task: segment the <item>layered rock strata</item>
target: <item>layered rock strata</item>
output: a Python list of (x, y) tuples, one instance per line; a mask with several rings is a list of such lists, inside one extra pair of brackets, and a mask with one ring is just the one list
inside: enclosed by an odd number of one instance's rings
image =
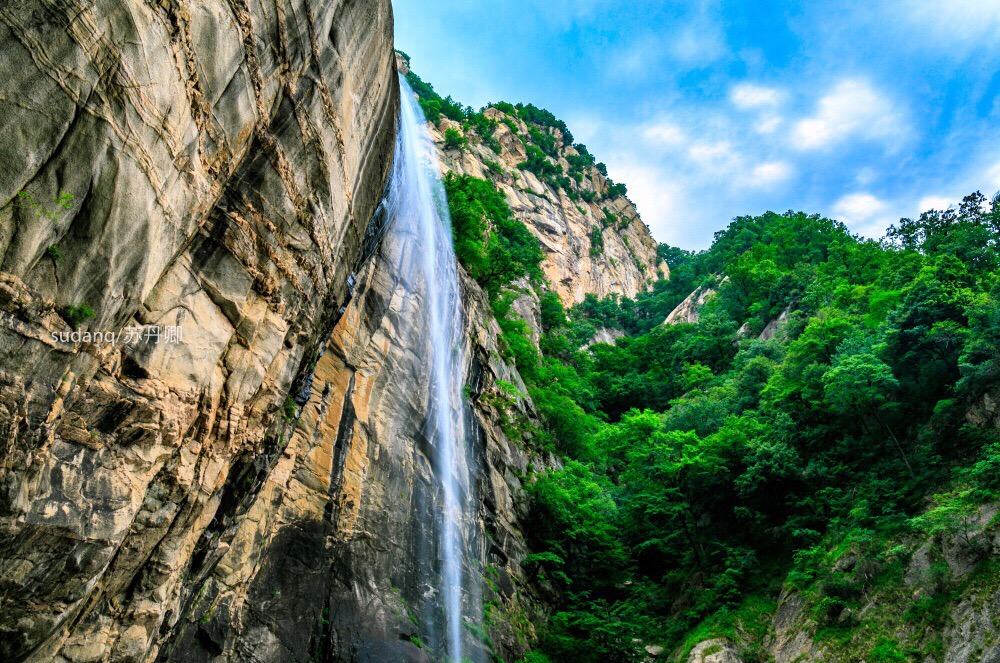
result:
[[(313, 651), (312, 606), (293, 550), (299, 540), (273, 530), (278, 505), (260, 519), (254, 540), (239, 539), (242, 516), (284, 467), (298, 409), (294, 400), (346, 300), (349, 280), (391, 164), (398, 100), (388, 1), (240, 0), (218, 3), (195, 0), (35, 0), (6, 3), (0, 10), (0, 65), (4, 121), (0, 127), (0, 420), (5, 438), (0, 470), (0, 659), (12, 661), (207, 660), (224, 653), (231, 660), (298, 660)], [(237, 636), (227, 631), (261, 609), (254, 587), (284, 573), (289, 582), (288, 612), (269, 611), (270, 627)], [(197, 618), (210, 577), (227, 568), (240, 599)], [(255, 546), (257, 556), (241, 568), (225, 567), (232, 546)], [(88, 344), (60, 340), (74, 328), (103, 334)], [(198, 655), (178, 655), (196, 618)], [(318, 532), (318, 524), (301, 521), (303, 531)]]

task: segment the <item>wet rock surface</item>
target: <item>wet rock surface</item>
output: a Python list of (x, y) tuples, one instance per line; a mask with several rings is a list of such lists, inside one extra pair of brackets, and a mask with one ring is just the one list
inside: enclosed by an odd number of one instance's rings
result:
[[(243, 633), (275, 639), (275, 627), (259, 620), (265, 615), (279, 624), (312, 618), (321, 651), (333, 661), (429, 660), (443, 638), (438, 586), (440, 555), (434, 529), (441, 512), (441, 494), (427, 418), (429, 393), (428, 339), (422, 323), (425, 304), (415, 237), (390, 231), (369, 266), (359, 275), (357, 291), (316, 365), (309, 398), (291, 432), (291, 439), (236, 531), (206, 585), (210, 589), (200, 600), (206, 613), (214, 615), (213, 606), (225, 606), (220, 631), (236, 635), (222, 646), (226, 652), (251, 647)], [(471, 509), (462, 529), (466, 538), (463, 572), (495, 608), (491, 619), (468, 613), (467, 655), (474, 660), (486, 660), (486, 647), (472, 635), (478, 628), (489, 634), (495, 653), (505, 660), (517, 660), (534, 638), (532, 622), (540, 617), (534, 591), (518, 563), (527, 553), (520, 530), (522, 516), (521, 479), (528, 471), (530, 439), (510, 438), (504, 429), (505, 413), (510, 407), (527, 419), (533, 417), (530, 403), (524, 400), (498, 408), (502, 380), (525, 391), (518, 375), (500, 358), (497, 337), (500, 332), (476, 283), (463, 279), (467, 389), (466, 438), (469, 450)], [(246, 592), (237, 589), (252, 568), (275, 560), (298, 560), (303, 567), (287, 578), (287, 573), (258, 571)], [(238, 626), (231, 623), (231, 607), (244, 602), (252, 605)], [(197, 648), (202, 625), (189, 622), (184, 641)], [(523, 630), (512, 628), (509, 613), (525, 616)], [(271, 552), (277, 546), (294, 546), (295, 554)], [(309, 598), (288, 596), (298, 586)]]

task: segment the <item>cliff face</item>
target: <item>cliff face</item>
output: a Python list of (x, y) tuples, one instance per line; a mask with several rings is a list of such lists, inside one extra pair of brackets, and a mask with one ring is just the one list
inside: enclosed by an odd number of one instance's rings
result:
[[(389, 3), (377, 0), (232, 2), (108, 0), (87, 3), (44, 1), (7, 3), (0, 10), (0, 65), (4, 121), (0, 130), (0, 308), (0, 420), (4, 434), (0, 490), (0, 660), (146, 660), (169, 656), (187, 642), (206, 576), (226, 568), (242, 602), (221, 606), (197, 633), (199, 658), (210, 658), (235, 639), (214, 626), (270, 619), (271, 629), (253, 631), (232, 658), (306, 656), (312, 610), (300, 597), (261, 615), (251, 589), (259, 573), (306, 581), (295, 565), (299, 559), (262, 532), (251, 542), (263, 561), (238, 568), (216, 566), (236, 539), (237, 517), (283, 466), (296, 409), (292, 400), (337, 318), (368, 222), (379, 200), (391, 160), (398, 103)], [(115, 343), (60, 340), (75, 324), (79, 330), (120, 333)], [(279, 514), (275, 502), (260, 520), (267, 529)]]
[[(426, 432), (429, 386), (414, 238), (386, 227), (382, 194), (393, 153), (398, 102), (388, 2), (158, 3), (109, 0), (68, 10), (64, 3), (19, 4), (0, 9), (0, 69), (5, 75), (5, 121), (0, 178), (0, 308), (0, 417), (5, 435), (0, 487), (0, 659), (13, 661), (430, 660), (441, 629), (434, 521), (440, 511), (439, 485)], [(518, 562), (524, 557), (519, 492), (530, 462), (524, 432), (533, 415), (517, 374), (500, 359), (497, 326), (477, 284), (463, 280), (470, 472), (465, 573), (484, 596), (467, 596), (469, 655), (485, 661), (487, 639), (499, 657), (515, 661), (529, 648), (538, 616), (532, 588)]]
[[(445, 169), (493, 181), (504, 194), (516, 215), (539, 240), (546, 256), (541, 266), (551, 287), (567, 306), (583, 301), (585, 294), (594, 294), (601, 298), (614, 294), (633, 298), (650, 287), (654, 281), (669, 276), (669, 267), (657, 256), (657, 244), (630, 201), (622, 195), (608, 196), (608, 181), (593, 166), (586, 168), (578, 190), (592, 194), (593, 200), (571, 199), (565, 189), (549, 185), (531, 172), (517, 168), (526, 158), (525, 137), (528, 133), (526, 122), (489, 107), (484, 114), (498, 124), (492, 136), (500, 147), (499, 153), (484, 144), (474, 132), (463, 132), (467, 145), (461, 149), (446, 146), (444, 133), (449, 129), (462, 132), (462, 126), (445, 118), (432, 131)], [(558, 129), (552, 128), (559, 159), (552, 161), (570, 170), (565, 157), (579, 155), (573, 147), (565, 144)]]
[[(442, 641), (438, 580), (440, 556), (433, 527), (443, 508), (427, 420), (431, 352), (422, 320), (426, 304), (415, 237), (390, 227), (376, 254), (359, 275), (356, 292), (314, 368), (309, 398), (296, 422), (288, 426), (289, 443), (272, 456), (268, 469), (247, 474), (262, 477), (262, 485), (222, 520), (232, 522), (212, 551), (218, 559), (194, 599), (170, 658), (178, 661), (198, 660), (215, 651), (238, 657), (252, 652), (275, 661), (323, 654), (325, 660), (378, 661), (431, 661), (436, 653), (425, 647)], [(498, 328), (478, 286), (467, 277), (463, 283), (466, 371), (469, 396), (466, 414), (472, 511), (462, 529), (466, 535), (464, 570), (471, 587), (482, 586), (491, 610), (484, 620), (473, 614), (479, 596), (467, 595), (466, 619), (472, 626), (465, 649), (472, 660), (486, 660), (485, 646), (471, 634), (479, 628), (490, 635), (494, 651), (505, 660), (519, 659), (533, 638), (534, 611), (530, 587), (518, 563), (526, 553), (519, 527), (519, 477), (527, 473), (529, 457), (519, 436), (508, 439), (507, 411), (526, 419), (532, 416), (525, 401), (508, 402), (501, 381), (524, 388), (517, 374), (499, 359)]]

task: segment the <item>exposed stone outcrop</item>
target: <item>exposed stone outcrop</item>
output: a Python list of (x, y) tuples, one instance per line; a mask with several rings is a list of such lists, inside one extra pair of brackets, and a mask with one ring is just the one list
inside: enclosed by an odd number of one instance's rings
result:
[(772, 340), (778, 337), (782, 333), (790, 318), (791, 307), (784, 309), (778, 317), (770, 321), (762, 331), (758, 338), (759, 340), (766, 341)]
[[(614, 294), (633, 298), (650, 287), (654, 281), (669, 276), (669, 267), (658, 256), (656, 242), (631, 202), (623, 196), (601, 199), (608, 189), (606, 179), (591, 166), (581, 188), (597, 195), (596, 201), (571, 200), (563, 189), (549, 186), (529, 171), (516, 168), (527, 157), (523, 140), (504, 122), (513, 122), (523, 134), (528, 132), (524, 122), (508, 116), (496, 108), (488, 108), (485, 113), (498, 124), (493, 136), (502, 148), (499, 154), (483, 144), (474, 132), (466, 132), (468, 146), (460, 150), (444, 147), (444, 133), (449, 127), (461, 131), (461, 125), (445, 118), (432, 131), (445, 169), (493, 181), (504, 194), (515, 213), (539, 240), (546, 256), (542, 268), (551, 287), (567, 306), (581, 302), (588, 293), (602, 298)], [(604, 247), (595, 249), (592, 243), (593, 229), (600, 229)], [(577, 153), (571, 146), (563, 145), (561, 135), (556, 140), (561, 155)]]
[(814, 644), (816, 626), (808, 613), (808, 605), (799, 592), (785, 590), (778, 599), (778, 607), (772, 619), (772, 629), (767, 642), (769, 653), (776, 663), (791, 663), (799, 661), (823, 660), (821, 649)]
[(613, 345), (617, 339), (624, 337), (626, 333), (618, 329), (601, 327), (597, 329), (593, 337), (585, 344), (581, 347), (584, 349), (595, 344), (609, 344)]
[(693, 323), (697, 323), (700, 317), (701, 310), (710, 298), (716, 294), (716, 289), (706, 286), (700, 286), (685, 298), (665, 319), (664, 324)]
[(982, 663), (1000, 661), (1000, 636), (997, 632), (997, 624), (1000, 617), (1000, 594), (994, 592), (984, 594), (974, 593), (966, 597), (952, 608), (948, 617), (948, 624), (944, 630), (944, 640), (947, 644), (943, 660), (953, 663)]
[(970, 408), (966, 415), (966, 420), (971, 424), (975, 426), (991, 426), (1000, 429), (1000, 391), (993, 390), (983, 395), (981, 399), (974, 406)]
[[(390, 6), (386, 0), (259, 2), (34, 0), (0, 7), (0, 103), (5, 117), (0, 129), (0, 309), (0, 423), (5, 434), (0, 467), (0, 658), (7, 661), (206, 660), (225, 651), (228, 660), (294, 660), (311, 658), (323, 634), (311, 600), (324, 586), (313, 581), (328, 559), (302, 554), (311, 542), (326, 543), (321, 524), (304, 518), (275, 531), (283, 516), (277, 496), (242, 526), (238, 516), (272, 486), (287, 486), (279, 472), (292, 471), (295, 403), (288, 394), (297, 392), (338, 315), (369, 219), (379, 202), (392, 155), (398, 103)], [(142, 341), (76, 343), (51, 339), (73, 326), (103, 333), (138, 327)], [(238, 599), (202, 612), (216, 574), (226, 578)], [(156, 326), (181, 328), (182, 342), (146, 338)], [(255, 593), (278, 577), (287, 587), (280, 600)], [(198, 640), (197, 656), (174, 654), (190, 634)], [(248, 625), (238, 638), (225, 625)], [(239, 538), (251, 524), (259, 528), (252, 537)], [(249, 558), (241, 546), (258, 548)]]
[(692, 650), (688, 658), (688, 663), (742, 663), (742, 659), (736, 650), (729, 642), (719, 639), (713, 639), (704, 641), (696, 645)]
[[(893, 554), (908, 554), (909, 562), (901, 576), (882, 577), (878, 583), (866, 585), (859, 604), (828, 616), (833, 626), (845, 629), (835, 641), (818, 635), (824, 611), (816, 608), (826, 593), (822, 586), (805, 591), (787, 585), (782, 592), (764, 643), (767, 653), (776, 663), (793, 663), (801, 661), (865, 661), (878, 648), (884, 657), (895, 652), (926, 652), (928, 659), (960, 663), (993, 660), (1000, 655), (1000, 636), (994, 627), (1000, 617), (1000, 592), (992, 566), (1000, 547), (1000, 523), (996, 522), (998, 506), (984, 505), (961, 513), (952, 512), (949, 525), (935, 532), (925, 540), (903, 540)], [(881, 561), (849, 549), (841, 553), (830, 569), (834, 585), (871, 577), (881, 569)], [(918, 606), (935, 606), (931, 618), (921, 618)], [(909, 547), (911, 552), (899, 553)]]

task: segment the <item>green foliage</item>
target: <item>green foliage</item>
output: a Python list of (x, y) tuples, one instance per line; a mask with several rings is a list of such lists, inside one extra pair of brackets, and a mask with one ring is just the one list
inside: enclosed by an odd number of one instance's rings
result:
[(405, 78), (418, 97), (418, 101), (425, 116), (428, 120), (436, 124), (440, 121), (442, 115), (452, 120), (461, 122), (474, 111), (470, 108), (466, 108), (453, 100), (450, 96), (443, 98), (436, 92), (431, 84), (425, 82), (411, 69)]
[(590, 238), (591, 244), (590, 253), (591, 257), (595, 257), (603, 253), (604, 247), (603, 233), (599, 226), (595, 226), (591, 228)]
[(493, 135), (498, 125), (497, 122), (486, 117), (484, 113), (480, 111), (467, 114), (467, 120), (465, 125), (466, 129), (472, 128), (483, 143), (491, 149), (497, 154), (502, 153), (502, 147), (497, 139)]
[(504, 171), (503, 167), (497, 162), (492, 160), (485, 160), (484, 162), (486, 166), (488, 171), (492, 176), (496, 177), (502, 175)]
[(594, 157), (588, 153), (585, 146), (579, 144), (573, 147), (580, 153), (575, 155), (570, 154), (565, 157), (570, 167), (570, 174), (582, 174), (595, 165)]
[[(490, 182), (452, 175), (446, 180), (458, 260), (487, 291), (501, 330), (501, 352), (518, 367), (542, 421), (533, 444), (564, 457), (563, 469), (528, 477), (527, 569), (553, 597), (554, 609), (531, 661), (639, 661), (645, 656), (640, 643), (654, 642), (685, 657), (699, 637), (745, 639), (747, 660), (761, 656), (768, 612), (786, 582), (804, 594), (820, 627), (817, 638), (848, 647), (858, 660), (901, 661), (917, 655), (894, 638), (904, 622), (920, 628), (939, 623), (954, 589), (935, 581), (935, 590), (914, 600), (901, 579), (911, 550), (897, 541), (914, 533), (963, 539), (966, 550), (976, 552), (972, 524), (982, 502), (1000, 498), (1000, 437), (994, 429), (969, 423), (1000, 380), (1000, 201), (973, 194), (957, 207), (902, 220), (880, 243), (853, 236), (841, 222), (794, 211), (737, 217), (700, 253), (661, 244), (658, 251), (672, 275), (634, 298), (588, 296), (568, 312), (551, 290), (540, 297), (541, 339), (536, 347), (526, 323), (511, 310), (519, 293), (511, 284), (525, 276), (540, 284), (542, 251)], [(526, 160), (518, 166), (573, 201), (595, 201), (586, 184), (594, 169), (606, 177), (608, 170), (581, 145), (573, 145), (566, 125), (541, 108), (497, 102), (505, 123), (525, 144)], [(430, 117), (449, 116), (488, 145), (498, 124), (439, 95), (420, 80), (411, 81)], [(874, 591), (901, 602), (895, 629), (865, 633), (859, 611)], [(700, 286), (712, 290), (696, 324), (663, 325), (669, 311)], [(604, 231), (626, 222), (606, 208), (590, 242), (599, 253)], [(602, 327), (625, 333), (612, 344), (591, 343)], [(626, 186), (608, 180), (605, 198), (627, 196)], [(781, 332), (771, 340), (757, 339), (763, 329), (781, 319)], [(920, 655), (941, 655), (942, 641), (931, 639)]]
[(608, 180), (608, 187), (605, 196), (608, 199), (613, 199), (619, 197), (623, 197), (627, 195), (627, 186), (623, 183), (615, 183)]
[(449, 204), (456, 255), (471, 277), (494, 297), (511, 282), (525, 276), (536, 280), (541, 278), (540, 262), (544, 257), (538, 242), (522, 222), (516, 219), (502, 194), (491, 182), (473, 177), (448, 173), (444, 182)]
[(55, 199), (49, 204), (37, 201), (33, 195), (23, 190), (18, 192), (14, 201), (14, 206), (19, 209), (25, 210), (37, 219), (57, 223), (62, 221), (62, 211), (72, 209), (75, 198), (72, 194), (60, 189)]
[(57, 245), (53, 244), (46, 248), (46, 255), (56, 262), (61, 261), (62, 257), (61, 251)]
[(444, 143), (445, 147), (454, 149), (463, 150), (468, 146), (468, 140), (457, 128), (452, 127), (447, 129), (444, 134)]
[[(952, 216), (924, 217), (918, 229), (885, 244), (852, 237), (841, 224), (815, 215), (791, 213), (738, 218), (701, 254), (661, 245), (659, 254), (671, 266), (672, 280), (635, 299), (587, 297), (566, 316), (549, 295), (543, 304), (541, 355), (530, 389), (543, 415), (546, 443), (572, 461), (566, 472), (537, 477), (532, 486), (532, 563), (562, 597), (539, 647), (551, 660), (633, 660), (642, 655), (629, 649), (633, 638), (674, 648), (702, 636), (726, 635), (723, 628), (753, 595), (774, 598), (785, 580), (809, 594), (824, 638), (862, 648), (857, 655), (880, 661), (907, 660), (912, 653), (890, 637), (853, 640), (867, 588), (899, 585), (908, 557), (888, 544), (899, 532), (941, 533), (976, 551), (972, 528), (979, 504), (1000, 494), (1000, 440), (995, 430), (971, 426), (964, 416), (1000, 379), (1000, 293), (989, 257), (975, 248), (996, 241), (979, 232), (993, 224), (992, 207), (975, 198)], [(696, 324), (662, 325), (667, 313), (686, 295), (702, 284), (716, 290)], [(919, 624), (935, 623), (950, 595), (934, 594), (897, 616)], [(821, 542), (843, 539), (857, 558), (851, 573), (830, 571), (840, 554)], [(614, 344), (583, 347), (602, 326), (627, 333)], [(774, 341), (755, 340), (754, 335), (784, 313), (784, 328)], [(925, 495), (939, 494), (928, 510)]]
[(527, 156), (526, 160), (517, 165), (519, 169), (530, 171), (544, 181), (550, 181), (554, 182), (554, 178), (558, 177), (563, 175), (563, 170), (559, 165), (549, 159), (543, 150), (533, 144), (529, 144), (526, 148)]
[(551, 291), (547, 291), (541, 295), (539, 302), (541, 322), (543, 331), (547, 332), (555, 328), (565, 326), (568, 322), (567, 316), (561, 300), (555, 292)]
[[(427, 120), (437, 124), (443, 116), (462, 124), (465, 135), (453, 128), (445, 131), (445, 144), (446, 148), (465, 149), (470, 138), (477, 136), (479, 141), (499, 155), (504, 149), (494, 134), (501, 121), (525, 146), (527, 159), (518, 165), (519, 169), (534, 173), (542, 182), (556, 190), (562, 190), (571, 201), (595, 202), (599, 194), (584, 186), (595, 168), (599, 170), (605, 167), (597, 163), (584, 144), (573, 144), (573, 136), (566, 124), (548, 111), (530, 104), (495, 102), (478, 111), (455, 102), (450, 96), (442, 98), (432, 87), (411, 70), (406, 78), (415, 93)], [(625, 185), (609, 183), (608, 198), (626, 194)], [(507, 115), (499, 121), (488, 118), (484, 112), (487, 108), (494, 108)], [(563, 157), (569, 165), (567, 173), (558, 162)], [(487, 161), (487, 166), (493, 175), (500, 175), (499, 164), (496, 171)]]
[(296, 403), (290, 394), (285, 397), (282, 407), (282, 418), (287, 422), (293, 421), (295, 417)]
[(519, 103), (514, 106), (519, 117), (526, 122), (544, 128), (551, 128), (560, 131), (562, 135), (563, 142), (568, 145), (573, 143), (573, 137), (564, 121), (558, 119), (550, 112), (544, 109), (538, 108), (531, 104), (523, 104)]
[(95, 315), (94, 309), (86, 305), (68, 305), (62, 311), (63, 317), (74, 327), (78, 326)]
[(509, 290), (491, 298), (491, 305), (492, 311), (500, 326), (504, 356), (512, 360), (523, 378), (530, 381), (537, 377), (540, 358), (537, 350), (531, 340), (530, 333), (527, 323), (519, 317), (511, 314), (511, 308), (514, 301), (521, 293), (516, 290)]
[(882, 637), (873, 649), (871, 655), (871, 660), (875, 663), (906, 663), (910, 660), (904, 653), (900, 651), (898, 642), (894, 639)]
[(932, 210), (925, 212), (916, 220), (902, 219), (898, 227), (892, 225), (887, 234), (888, 240), (901, 247), (922, 252), (954, 255), (972, 270), (979, 272), (996, 270), (1000, 265), (1000, 193), (989, 201), (979, 191), (964, 198), (958, 207), (942, 211)]

